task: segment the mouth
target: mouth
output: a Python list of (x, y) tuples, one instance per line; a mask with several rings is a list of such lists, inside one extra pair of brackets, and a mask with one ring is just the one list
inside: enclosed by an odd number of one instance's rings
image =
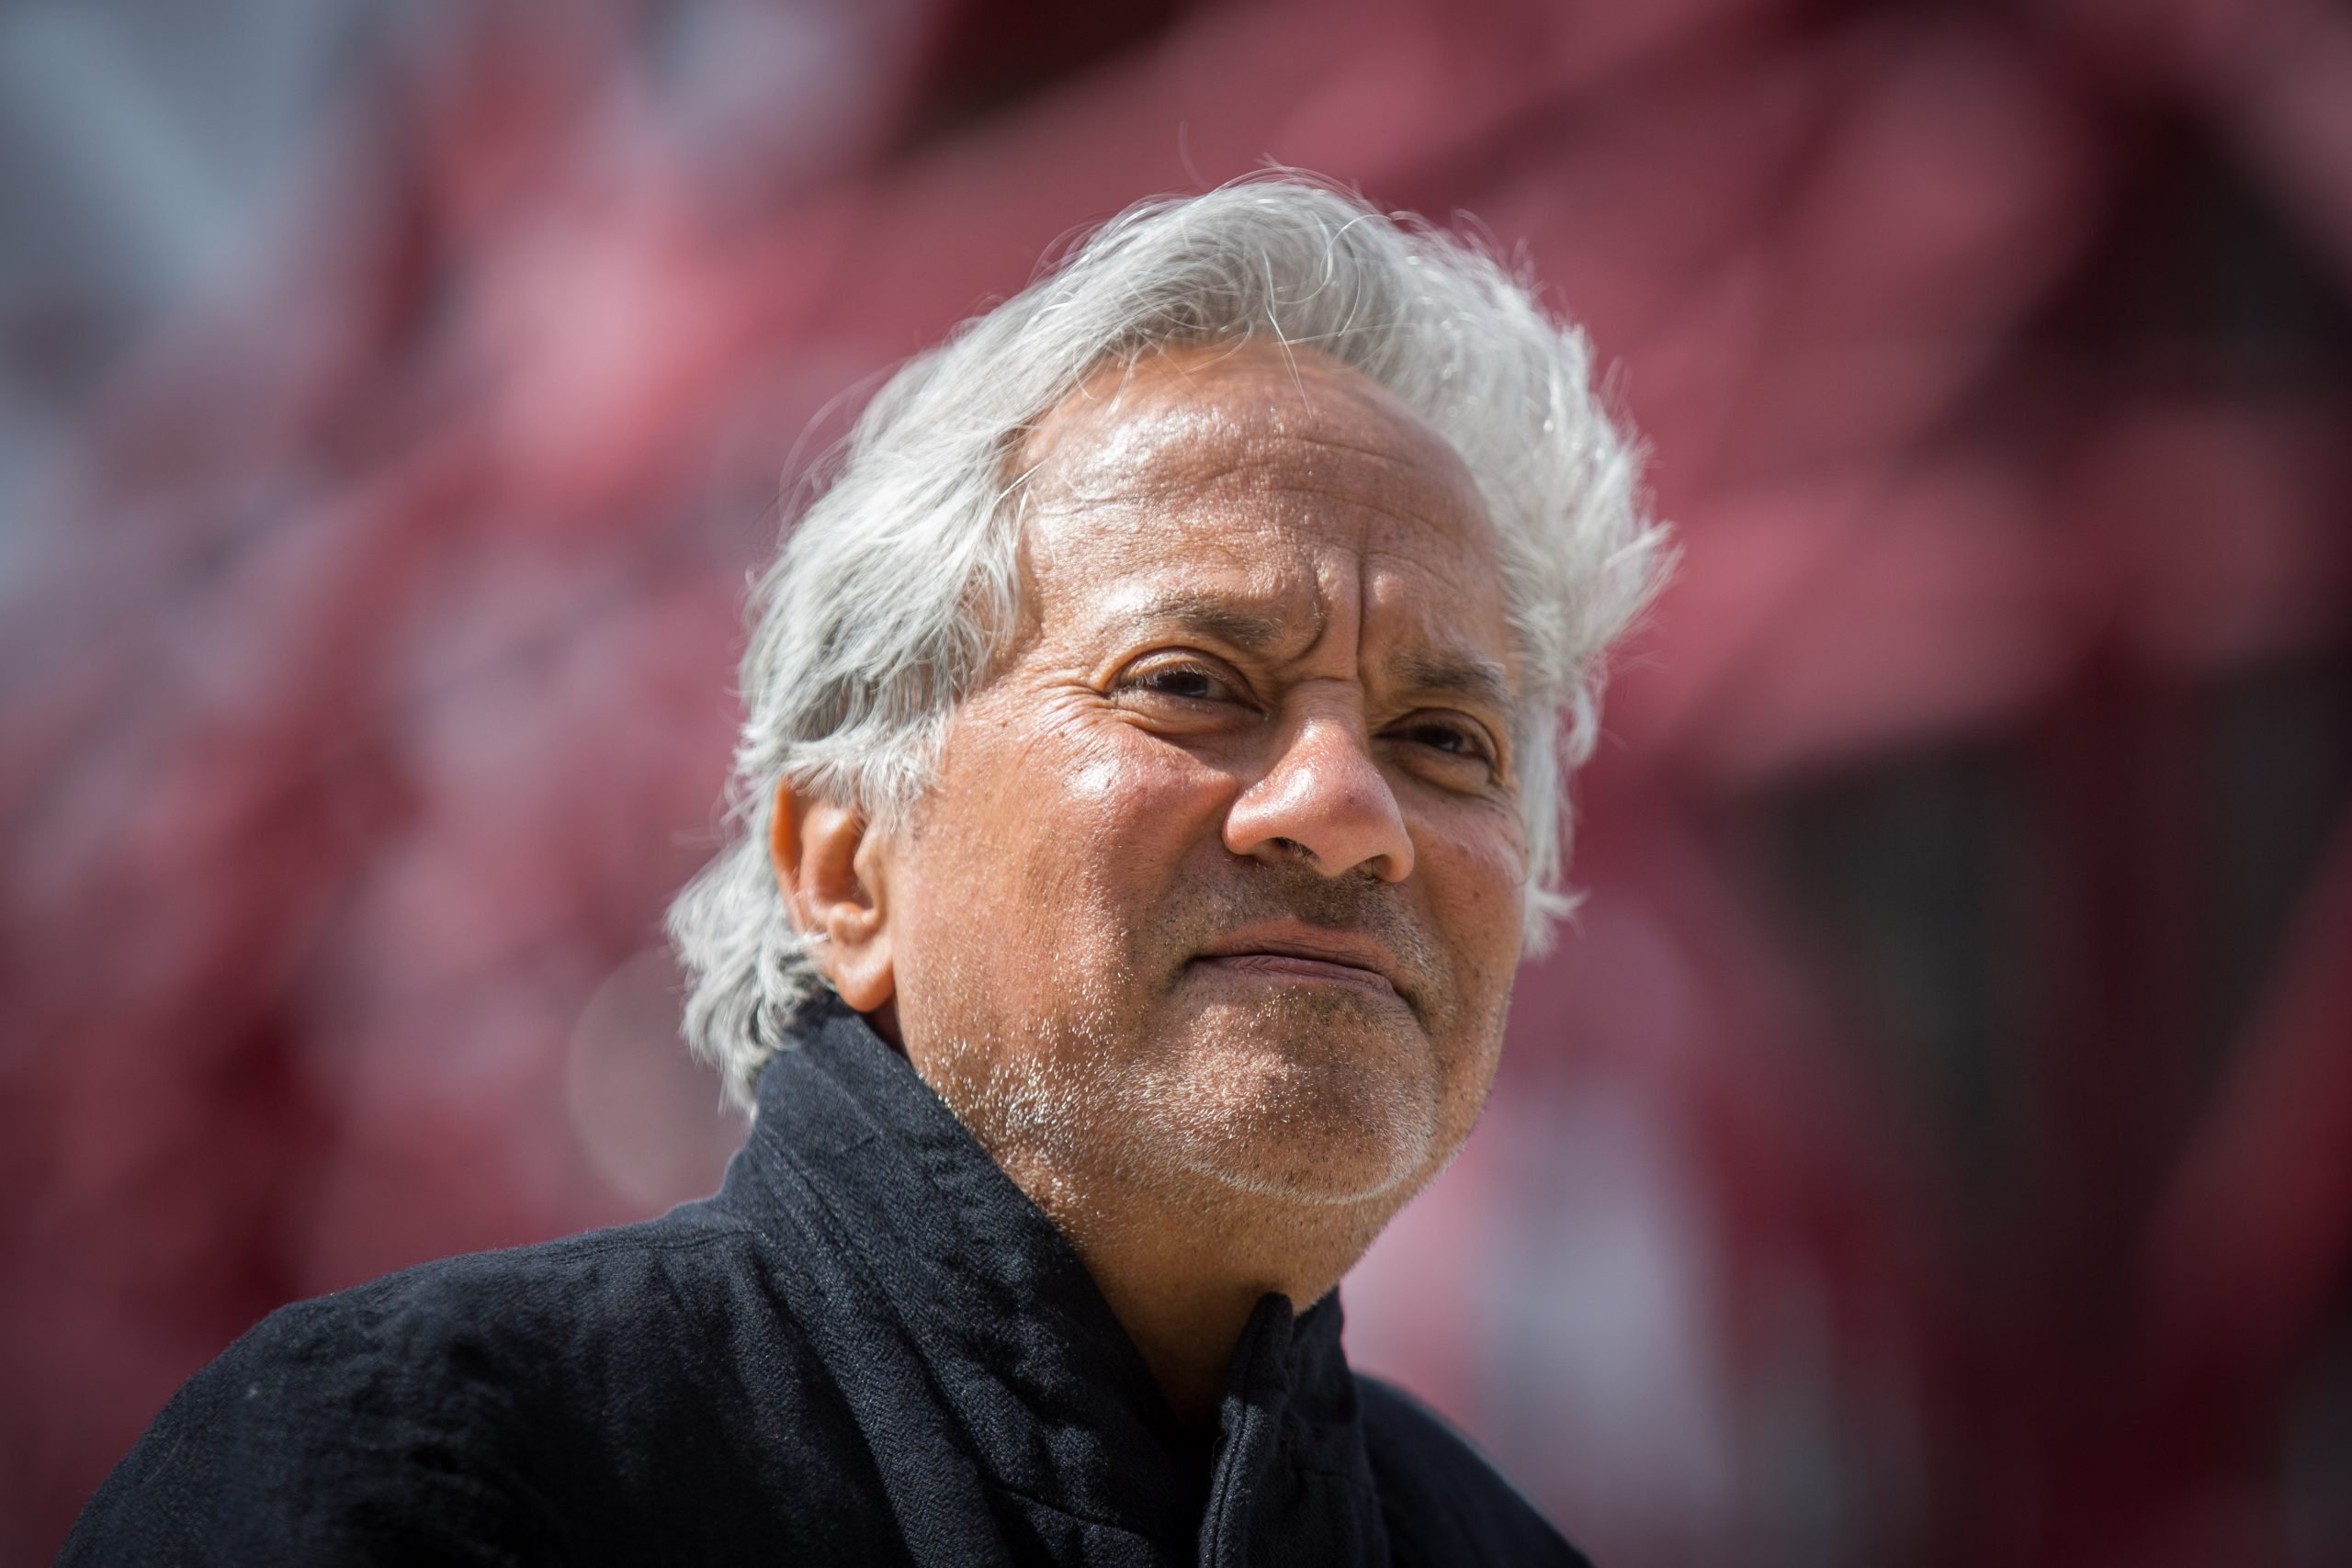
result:
[(1325, 930), (1293, 921), (1275, 926), (1257, 927), (1231, 933), (1212, 942), (1192, 961), (1195, 964), (1234, 976), (1283, 984), (1343, 987), (1382, 998), (1408, 1000), (1401, 966), (1394, 955), (1377, 942), (1353, 933)]

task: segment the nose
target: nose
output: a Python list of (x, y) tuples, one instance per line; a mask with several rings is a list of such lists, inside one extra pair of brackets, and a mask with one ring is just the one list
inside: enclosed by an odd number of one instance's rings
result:
[(1301, 858), (1326, 877), (1335, 877), (1361, 868), (1384, 882), (1402, 881), (1413, 871), (1413, 847), (1398, 804), (1357, 725), (1347, 718), (1327, 715), (1307, 717), (1290, 733), (1272, 767), (1236, 799), (1226, 818), (1224, 839), (1232, 852), (1269, 861)]

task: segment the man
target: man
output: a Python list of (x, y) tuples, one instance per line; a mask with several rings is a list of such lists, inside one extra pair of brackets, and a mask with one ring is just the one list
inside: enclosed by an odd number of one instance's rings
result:
[(1591, 744), (1600, 653), (1648, 592), (1658, 549), (1634, 502), (1633, 456), (1591, 400), (1584, 345), (1484, 256), (1310, 184), (1268, 179), (1125, 214), (1056, 273), (908, 367), (879, 394), (763, 585), (738, 769), (741, 836), (680, 901), (672, 927), (693, 980), (685, 1029), (757, 1118), (719, 1195), (639, 1225), (427, 1266), (274, 1314), (187, 1385), (89, 1506), (66, 1560), (1230, 1563), (1576, 1562), (1570, 1548), (1434, 1416), (1345, 1366), (1335, 1286), (1385, 1224), (1461, 1146), (1492, 1082), (1514, 964), (1559, 904), (1561, 774)]

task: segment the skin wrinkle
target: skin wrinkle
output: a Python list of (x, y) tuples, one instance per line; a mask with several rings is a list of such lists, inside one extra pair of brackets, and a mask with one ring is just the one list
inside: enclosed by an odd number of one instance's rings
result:
[[(1163, 444), (1180, 434), (1191, 435), (1194, 451), (1229, 434), (1239, 438), (1242, 449), (1222, 465), (1193, 465), (1188, 477), (1198, 491), (1214, 494), (1218, 480), (1236, 480), (1270, 491), (1288, 491), (1382, 511), (1405, 522), (1417, 522), (1422, 513), (1408, 509), (1393, 510), (1358, 490), (1342, 493), (1313, 482), (1314, 468), (1296, 476), (1266, 447), (1283, 441), (1367, 460), (1409, 474), (1436, 468), (1451, 478), (1461, 471), (1458, 457), (1425, 431), (1419, 451), (1386, 448), (1313, 430), (1292, 428), (1283, 414), (1306, 410), (1310, 400), (1303, 378), (1289, 400), (1270, 399), (1266, 412), (1274, 428), (1263, 434), (1241, 432), (1225, 411), (1204, 407), (1171, 412), (1156, 436)], [(1085, 388), (1036, 423), (1021, 447), (1023, 478), (1034, 485), (1038, 470), (1037, 456), (1050, 447), (1066, 425), (1081, 418), (1097, 423), (1127, 409), (1127, 392), (1140, 375), (1193, 380), (1201, 368), (1218, 369), (1234, 355), (1263, 352), (1238, 346), (1204, 362), (1182, 351), (1166, 350), (1118, 371), (1122, 388), (1117, 397), (1097, 401)], [(1143, 433), (1114, 434), (1080, 462), (1057, 464), (1056, 479), (1069, 491), (1067, 499), (1092, 504), (1115, 504), (1130, 493), (1124, 486), (1136, 476), (1134, 459), (1128, 448)], [(1309, 351), (1319, 378), (1336, 364)], [(1109, 488), (1084, 489), (1090, 479)]]
[[(1252, 485), (1250, 492), (1304, 497), (1317, 501), (1340, 502), (1411, 525), (1420, 520), (1413, 511), (1401, 507), (1393, 508), (1367, 502), (1338, 487), (1304, 482)], [(1131, 499), (1126, 491), (1089, 492), (1073, 487), (1057, 500), (1066, 502), (1110, 507), (1119, 505)], [(1212, 497), (1217, 492), (1204, 486), (1204, 492)], [(1277, 460), (1262, 456), (1254, 462)]]
[[(1460, 1147), (1490, 1086), (1519, 944), (1527, 850), (1507, 748), (1519, 684), (1496, 542), (1476, 488), (1450, 448), (1374, 383), (1308, 351), (1285, 360), (1262, 348), (1154, 358), (1125, 370), (1116, 398), (1078, 393), (1037, 425), (1025, 521), (1021, 645), (957, 710), (923, 811), (924, 832), (866, 843), (871, 886), (812, 891), (803, 908), (873, 908), (872, 921), (838, 920), (820, 952), (844, 998), (870, 1012), (887, 1003), (916, 1067), (1080, 1252), (1182, 1416), (1210, 1419), (1235, 1337), (1261, 1293), (1279, 1290), (1302, 1308), (1329, 1290), (1391, 1215)], [(1283, 968), (1202, 961), (1209, 944), (1272, 922), (1373, 941), (1390, 956), (1393, 994)], [(1491, 762), (1438, 743), (1469, 725), (1494, 749)], [(1114, 463), (1125, 475), (1116, 491), (1068, 482)], [(1147, 684), (1176, 671), (1185, 694)]]

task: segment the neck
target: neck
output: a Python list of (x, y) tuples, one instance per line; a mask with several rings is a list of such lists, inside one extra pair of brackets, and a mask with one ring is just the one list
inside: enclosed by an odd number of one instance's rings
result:
[(1214, 1427), (1236, 1347), (1257, 1303), (1268, 1293), (1283, 1294), (1301, 1313), (1327, 1293), (1362, 1254), (1388, 1215), (1343, 1205), (1283, 1203), (1220, 1187), (1175, 1194), (1136, 1192), (1129, 1183), (1080, 1182), (1035, 1159), (999, 1156), (1000, 1163), (1070, 1242), (1145, 1360), (1178, 1420), (1197, 1434)]

